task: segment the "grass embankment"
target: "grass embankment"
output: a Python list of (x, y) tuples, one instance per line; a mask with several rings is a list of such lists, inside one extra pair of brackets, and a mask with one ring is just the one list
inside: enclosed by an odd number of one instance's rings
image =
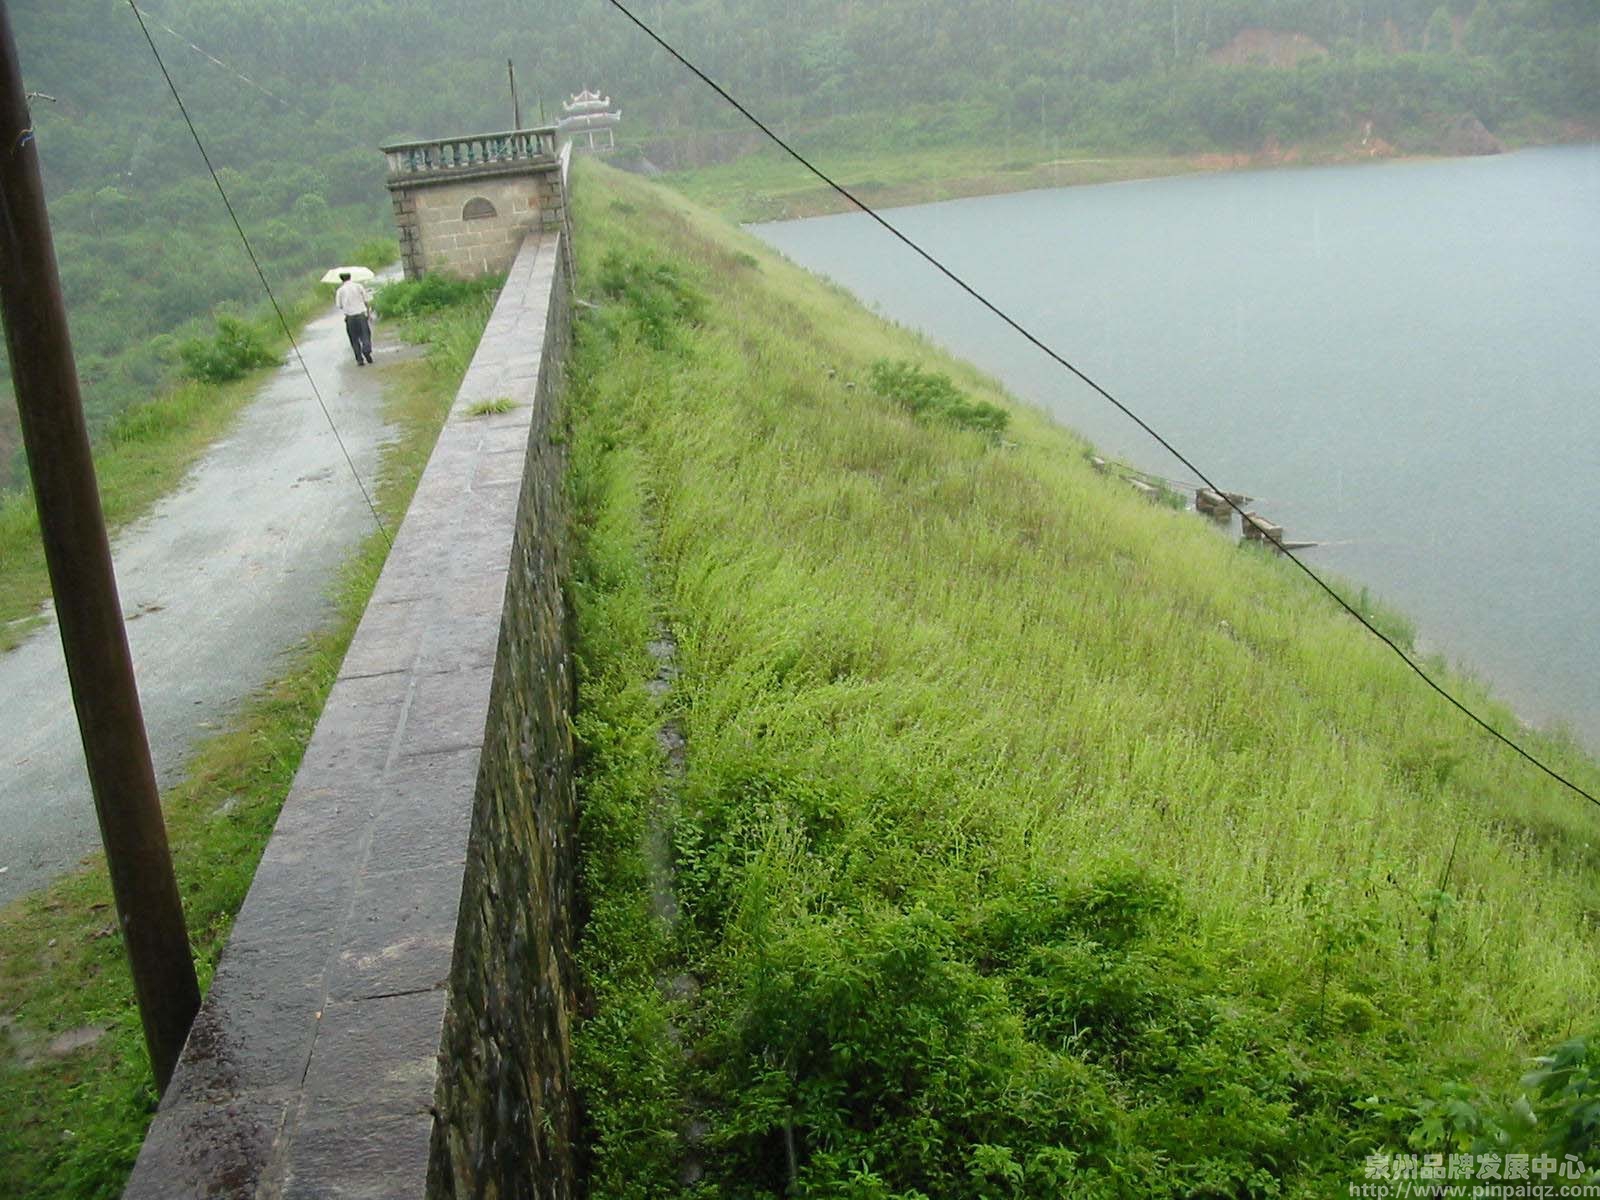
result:
[[(1007, 446), (884, 400), (872, 390), (874, 362), (910, 360), (947, 375), (974, 400), (1009, 405), (993, 384), (660, 188), (586, 165), (575, 195), (583, 294), (601, 305), (579, 322), (572, 408), (580, 668), (587, 1016), (577, 1034), (594, 1197), (1332, 1196), (1363, 1180), (1364, 1155), (1381, 1150), (1442, 1153), (1489, 1145), (1524, 1059), (1600, 1020), (1600, 824), (1595, 813), (1463, 724), (1382, 648), (1274, 557), (1234, 547), (1195, 517), (1146, 503), (1088, 467), (1083, 443), (1030, 410), (1013, 407)], [(1593, 789), (1600, 773), (1570, 745), (1534, 739), (1541, 753)], [(1454, 685), (1508, 730), (1515, 719), (1469, 682)], [(669, 721), (687, 738), (681, 771), (657, 733)], [(646, 650), (671, 635), (675, 676)], [(672, 677), (659, 702), (644, 684)]]
[[(0, 1195), (46, 1200), (83, 1200), (120, 1194), (156, 1102), (104, 867), (98, 863), (0, 910), (0, 1085), (11, 1104), (11, 1117), (0, 1128)], [(168, 831), (202, 985), (206, 985), (344, 654), (386, 556), (384, 539), (374, 533), (347, 563), (334, 589), (335, 616), (294, 658), (288, 673), (250, 700), (228, 730), (198, 747), (182, 782), (164, 797)], [(489, 302), (481, 299), (408, 322), (406, 335), (430, 343), (427, 359), (385, 367), (385, 413), (398, 435), (383, 451), (376, 501), (391, 530), (399, 524), (487, 317)], [(76, 1050), (51, 1049), (51, 1041), (77, 1028), (90, 1030), (91, 1044)]]

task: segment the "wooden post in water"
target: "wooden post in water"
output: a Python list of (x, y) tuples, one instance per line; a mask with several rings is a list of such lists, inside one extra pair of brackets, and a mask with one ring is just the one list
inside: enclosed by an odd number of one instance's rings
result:
[(1243, 538), (1248, 541), (1264, 541), (1279, 549), (1283, 548), (1284, 534), (1283, 527), (1253, 512), (1245, 512), (1242, 524)]
[(1228, 521), (1231, 517), (1233, 509), (1223, 495), (1209, 488), (1202, 487), (1195, 490), (1195, 511), (1219, 521)]
[(6, 7), (0, 0), (0, 305), (24, 440), (69, 677), (122, 933), (129, 956), (146, 1041), (159, 1090), (165, 1090), (199, 1004), (199, 993), (167, 842), (98, 493), (38, 165), (37, 148)]

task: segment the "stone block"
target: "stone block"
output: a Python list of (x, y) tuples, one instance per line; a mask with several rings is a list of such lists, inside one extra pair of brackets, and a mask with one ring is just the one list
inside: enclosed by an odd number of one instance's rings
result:
[(380, 1122), (332, 1122), (312, 1124), (298, 1131), (281, 1194), (283, 1200), (415, 1200), (423, 1194), (433, 1122), (429, 1115), (394, 1118)]
[(419, 600), (405, 599), (386, 602), (370, 602), (340, 668), (340, 679), (353, 679), (406, 671), (414, 665), (423, 639), (427, 632), (430, 608)]
[(298, 1089), (315, 1039), (322, 998), (323, 974), (328, 958), (325, 938), (315, 935), (264, 939), (242, 936), (231, 939), (221, 958), (205, 1001), (188, 1035), (179, 1069), (175, 1072), (164, 1100), (164, 1105), (225, 1104), (242, 1095)]
[(1284, 536), (1283, 527), (1252, 511), (1243, 513), (1242, 529), (1243, 537), (1248, 540), (1265, 540), (1281, 544)]
[[(488, 712), (493, 668), (480, 666), (416, 677), (413, 683), (413, 697), (402, 734), (400, 758), (410, 758), (481, 745)], [(464, 610), (499, 607), (504, 593), (504, 576), (498, 575), (461, 584), (456, 601)]]
[(411, 870), (373, 872), (363, 876), (358, 884), (349, 921), (341, 931), (341, 941), (328, 975), (327, 994), (329, 1001), (346, 1001), (443, 988), (449, 977), (463, 874), (460, 864), (448, 863)]
[(268, 1171), (274, 1148), (293, 1106), (299, 1102), (297, 1090), (254, 1094), (217, 1103), (164, 1104), (144, 1143), (131, 1178), (123, 1194), (124, 1200), (255, 1200), (258, 1184)]
[(446, 1003), (446, 993), (441, 989), (385, 996), (356, 1001), (330, 1001), (323, 1010), (315, 1050), (305, 1074), (303, 1128), (321, 1125), (386, 1122), (393, 1119), (429, 1115), (437, 1076), (437, 1057)]
[[(330, 944), (346, 914), (354, 882), (345, 861), (334, 877), (313, 881), (303, 862), (284, 865), (278, 853), (270, 858), (264, 855), (250, 891), (235, 920), (229, 944), (251, 945), (260, 942), (298, 940), (309, 947), (317, 937)], [(341, 843), (342, 854), (330, 852), (325, 856), (336, 861), (356, 851), (357, 847)], [(365, 813), (362, 824), (371, 817)]]
[(468, 836), (481, 759), (481, 748), (406, 758), (386, 780), (387, 802), (374, 820), (368, 862), (377, 871), (410, 871), (465, 862)]
[(520, 485), (527, 456), (519, 449), (497, 452), (479, 456), (471, 481), (475, 489), (498, 485)]

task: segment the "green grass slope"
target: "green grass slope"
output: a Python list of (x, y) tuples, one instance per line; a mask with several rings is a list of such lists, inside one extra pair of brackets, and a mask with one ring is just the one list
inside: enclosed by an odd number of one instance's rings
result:
[[(1474, 732), (1280, 560), (1237, 548), (1193, 516), (1151, 505), (1089, 469), (1080, 440), (671, 193), (586, 163), (575, 197), (582, 296), (572, 407), (580, 662), (586, 990), (578, 1062), (595, 1197), (1328, 1196), (1362, 1180), (1366, 1154), (1539, 1146), (1576, 1128), (1535, 1092), (1544, 1121), (1530, 1131), (1508, 1116), (1525, 1058), (1596, 1025), (1597, 814)], [(881, 360), (913, 362), (1013, 415), (1003, 440), (888, 400), (872, 387)], [(1539, 748), (1591, 789), (1600, 773), (1568, 744)], [(1508, 729), (1515, 720), (1468, 682), (1463, 692)]]

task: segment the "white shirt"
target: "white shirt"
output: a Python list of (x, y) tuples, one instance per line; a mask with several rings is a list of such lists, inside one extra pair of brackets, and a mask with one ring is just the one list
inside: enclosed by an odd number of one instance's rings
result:
[(336, 305), (344, 316), (362, 315), (369, 311), (371, 300), (370, 294), (362, 284), (352, 279), (343, 283), (336, 292)]

